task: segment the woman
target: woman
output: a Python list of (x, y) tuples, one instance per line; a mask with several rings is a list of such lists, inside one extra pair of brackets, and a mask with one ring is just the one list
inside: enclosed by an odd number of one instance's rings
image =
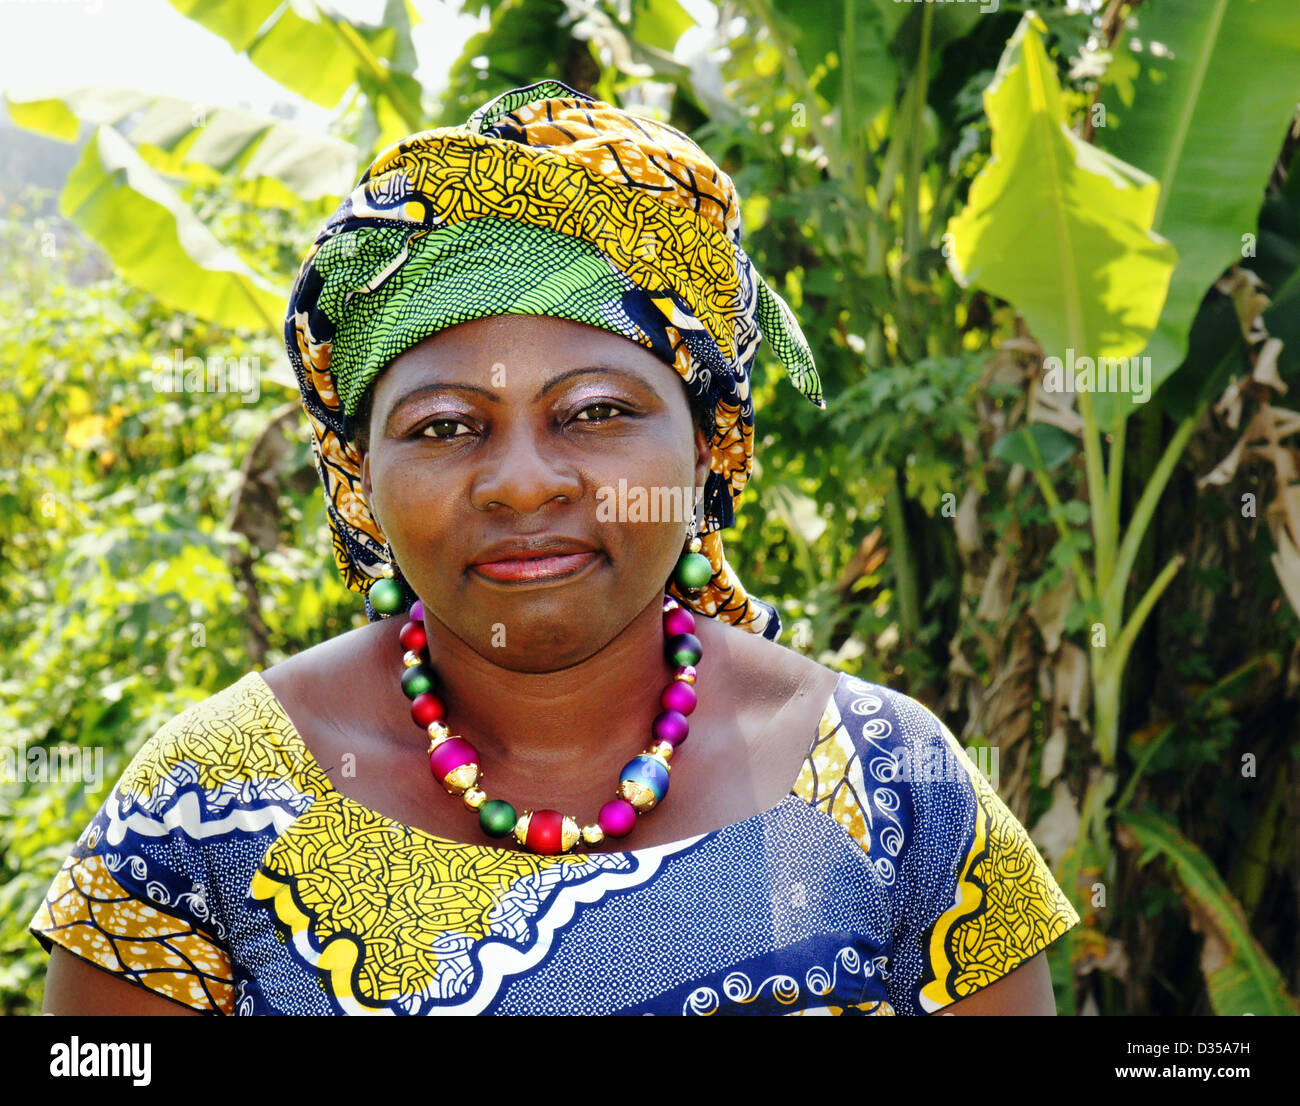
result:
[(461, 127), (421, 133), (383, 153), (318, 237), (297, 279), (285, 326), (326, 496), (336, 561), (349, 587), (367, 592), (368, 624), (240, 681), (175, 718), (142, 749), (69, 858), (31, 927), (52, 953), (46, 1010), (137, 1013), (1055, 1013), (1043, 949), (1079, 920), (1030, 840), (935, 715), (904, 695), (825, 668), (778, 645), (777, 611), (747, 593), (723, 554), (720, 534), (749, 475), (753, 428), (748, 376), (762, 332), (806, 398), (824, 407), (811, 354), (794, 318), (744, 256), (733, 183), (685, 136), (547, 80), (497, 97)]

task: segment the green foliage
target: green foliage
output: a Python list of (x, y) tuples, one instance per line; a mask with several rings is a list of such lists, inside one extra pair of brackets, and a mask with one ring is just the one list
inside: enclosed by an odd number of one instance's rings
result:
[(1132, 814), (1122, 817), (1121, 828), (1143, 852), (1138, 864), (1148, 863), (1156, 854), (1164, 857), (1176, 873), (1188, 908), (1208, 943), (1203, 959), (1210, 999), (1216, 1016), (1262, 1015), (1300, 1015), (1300, 1009), (1287, 992), (1280, 973), (1251, 934), (1242, 910), (1206, 857), (1173, 826), (1156, 814)]
[[(279, 349), (282, 301), (310, 236), (355, 173), (383, 145), (424, 126), (457, 122), (497, 92), (549, 77), (624, 103), (658, 103), (732, 175), (742, 196), (746, 251), (796, 312), (815, 350), (829, 411), (792, 402), (784, 372), (763, 346), (754, 372), (755, 467), (727, 547), (748, 588), (779, 606), (792, 648), (942, 707), (955, 733), (972, 713), (969, 740), (1020, 756), (1019, 810), (1030, 827), (1058, 802), (1045, 755), (1068, 688), (1067, 649), (1083, 657), (1089, 717), (1073, 716), (1057, 779), (1082, 824), (1055, 867), (1082, 914), (1089, 884), (1138, 885), (1051, 950), (1059, 1009), (1074, 1012), (1088, 996), (1119, 1014), (1118, 990), (1081, 973), (1109, 942), (1151, 944), (1128, 993), (1200, 995), (1219, 1012), (1288, 1011), (1294, 915), (1274, 906), (1288, 894), (1284, 805), (1251, 803), (1234, 767), (1244, 751), (1292, 767), (1284, 680), (1296, 622), (1277, 585), (1265, 526), (1238, 542), (1235, 513), (1189, 491), (1205, 460), (1231, 448), (1230, 433), (1205, 427), (1196, 467), (1182, 456), (1207, 402), (1256, 364), (1238, 306), (1211, 288), (1248, 230), (1259, 248), (1238, 260), (1273, 297), (1262, 323), (1285, 343), (1276, 363), (1289, 384), (1299, 380), (1300, 171), (1264, 187), (1297, 97), (1281, 0), (1137, 4), (1132, 23), (1098, 21), (1062, 2), (959, 5), (749, 0), (689, 64), (671, 51), (692, 20), (675, 0), (594, 3), (581, 21), (559, 0), (471, 0), (490, 20), (453, 65), (436, 113), (414, 80), (408, 4), (388, 0), (379, 24), (350, 24), (324, 4), (239, 0), (174, 0), (174, 4), (296, 92), (336, 111), (330, 137), (305, 135), (283, 120), (215, 108), (198, 120), (166, 96), (77, 90), (8, 95), (13, 119), (68, 142), (91, 123), (54, 219), (35, 216), (44, 197), (9, 198), (0, 232), (0, 528), (5, 745), (102, 749), (100, 783), (19, 781), (0, 787), (0, 863), (4, 877), (0, 1002), (8, 1013), (34, 1009), (45, 958), (24, 929), (70, 844), (140, 743), (178, 711), (241, 676), (360, 623), (360, 604), (336, 579), (304, 424), (295, 421), (273, 501), (258, 502), (253, 523), (234, 509), (243, 463), (297, 392)], [(1078, 404), (1084, 426), (1043, 414), (1032, 391), (1043, 353), (1131, 354), (1150, 344), (1165, 386), (1135, 423), (1129, 449), (1103, 398)], [(185, 357), (254, 360), (258, 394), (155, 391), (155, 367)], [(1159, 959), (1187, 930), (1180, 894), (1214, 952), (1205, 969)], [(1114, 823), (1172, 862), (1162, 882), (1114, 848)], [(983, 699), (1007, 704), (1006, 714), (977, 714)], [(1139, 801), (1158, 806), (1165, 821), (1132, 812)]]
[[(24, 930), (68, 849), (139, 745), (176, 712), (236, 679), (248, 669), (247, 608), (232, 564), (248, 539), (224, 527), (245, 452), (273, 409), (292, 394), (263, 377), (260, 395), (202, 392), (160, 393), (154, 389), (154, 359), (183, 356), (251, 358), (261, 367), (281, 356), (272, 337), (226, 331), (191, 315), (180, 315), (113, 275), (104, 257), (61, 220), (28, 217), (41, 198), (34, 194), (10, 205), (0, 226), (0, 357), (7, 368), (0, 390), (0, 637), (7, 643), (0, 726), (8, 750), (78, 746), (103, 758), (99, 781), (27, 779), (26, 760), (18, 756), (18, 779), (0, 783), (0, 866), (4, 887), (0, 1003), (6, 1012), (20, 1012), (37, 1000), (46, 957)], [(283, 543), (255, 564), (262, 613), (280, 655), (288, 655), (357, 623), (358, 605), (317, 550), (327, 548), (323, 506), (315, 483), (286, 491)], [(297, 467), (310, 464), (309, 446), (303, 437)]]
[(1190, 324), (1207, 289), (1234, 260), (1243, 258), (1244, 238), (1254, 229), (1260, 196), (1273, 168), (1286, 119), (1294, 109), (1300, 86), (1292, 71), (1300, 40), (1291, 0), (1257, 0), (1243, 5), (1217, 0), (1184, 0), (1142, 5), (1136, 27), (1118, 46), (1123, 64), (1111, 71), (1134, 78), (1106, 83), (1102, 100), (1107, 125), (1097, 128), (1097, 143), (1158, 180), (1160, 193), (1153, 229), (1174, 244), (1180, 259), (1147, 353), (1153, 357), (1157, 382), (1173, 372), (1183, 360)]
[(968, 204), (950, 223), (953, 270), (964, 284), (985, 289), (1014, 303), (1049, 356), (1064, 358), (1069, 348), (1079, 357), (1127, 357), (1139, 353), (1157, 320), (1176, 256), (1170, 245), (1150, 232), (1160, 191), (1155, 181), (1071, 133), (1057, 74), (1043, 47), (1036, 21), (1027, 16), (1010, 42), (984, 100), (993, 131), (993, 158), (972, 183)]

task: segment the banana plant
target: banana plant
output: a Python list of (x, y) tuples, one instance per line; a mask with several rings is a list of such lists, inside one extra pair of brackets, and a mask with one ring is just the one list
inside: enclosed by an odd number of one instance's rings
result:
[[(968, 205), (948, 224), (951, 268), (958, 281), (1006, 299), (1018, 310), (1067, 388), (1078, 393), (1093, 553), (1089, 564), (1054, 487), (1051, 472), (1077, 448), (1059, 429), (1031, 423), (1000, 442), (995, 452), (1032, 472), (1070, 557), (1076, 586), (1093, 628), (1090, 657), (1094, 748), (1099, 762), (1082, 801), (1079, 846), (1063, 866), (1068, 884), (1075, 885), (1086, 857), (1104, 873), (1114, 861), (1108, 825), (1116, 789), (1122, 680), (1130, 651), (1147, 617), (1184, 562), (1182, 554), (1170, 558), (1130, 609), (1127, 597), (1139, 548), (1175, 466), (1212, 396), (1201, 388), (1156, 462), (1126, 523), (1120, 516), (1126, 420), (1136, 407), (1134, 392), (1097, 391), (1074, 375), (1108, 366), (1146, 371), (1144, 387), (1153, 391), (1179, 368), (1195, 308), (1240, 248), (1243, 228), (1250, 228), (1300, 88), (1281, 30), (1286, 0), (1231, 5), (1225, 0), (1197, 0), (1143, 10), (1142, 41), (1160, 46), (1138, 80), (1127, 66), (1107, 86), (1120, 100), (1109, 118), (1102, 103), (1106, 151), (1090, 144), (1070, 128), (1070, 118), (1036, 18), (1027, 14), (1009, 43), (984, 103), (993, 133), (993, 158), (972, 185)], [(1249, 949), (1235, 938), (1224, 945), (1229, 962)], [(1162, 838), (1193, 870), (1188, 849)]]
[(426, 125), (409, 29), (417, 17), (403, 0), (387, 0), (380, 21), (373, 24), (347, 19), (324, 3), (281, 4), (278, 0), (175, 0), (175, 8), (221, 37), (292, 92), (358, 121), (348, 137), (312, 134), (278, 118), (128, 90), (75, 88), (9, 91), (5, 96), (9, 114), (22, 127), (66, 141), (77, 141), (85, 123), (93, 127), (58, 200), (61, 213), (102, 246), (120, 273), (167, 305), (223, 325), (276, 334), (292, 272), (263, 272), (231, 247), (194, 211), (179, 189), (190, 183), (227, 185), (230, 193), (251, 203), (288, 209), (329, 208), (351, 188), (362, 158), (379, 146)]
[(1162, 855), (1175, 875), (1194, 926), (1203, 936), (1201, 967), (1212, 1008), (1217, 1016), (1262, 1015), (1300, 1016), (1300, 1007), (1287, 990), (1282, 975), (1253, 936), (1243, 911), (1206, 856), (1163, 817), (1149, 812), (1129, 812), (1117, 815), (1117, 833), (1122, 844), (1139, 852), (1138, 867)]

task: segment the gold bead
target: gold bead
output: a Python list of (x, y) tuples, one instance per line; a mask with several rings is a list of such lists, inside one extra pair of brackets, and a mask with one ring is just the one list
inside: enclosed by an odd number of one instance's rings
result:
[(391, 561), (386, 561), (383, 566), (380, 572), (380, 577), (388, 579), (393, 579), (395, 575)]
[(486, 793), (477, 786), (469, 787), (464, 793), (463, 798), (465, 806), (471, 810), (479, 810), (486, 801), (487, 797)]
[(687, 674), (675, 677), (679, 681), (690, 685), (694, 685), (697, 678), (695, 674)]
[(478, 780), (479, 769), (476, 763), (472, 762), (458, 767), (449, 773), (444, 779), (444, 787), (452, 794), (458, 795), (474, 785)]
[(521, 846), (526, 846), (527, 835), (532, 813), (532, 810), (525, 810), (523, 814), (518, 817), (513, 830), (514, 837)]
[(562, 819), (561, 847), (563, 852), (567, 853), (573, 849), (580, 839), (581, 832), (575, 820), (571, 817), (566, 815)]
[(636, 780), (624, 780), (619, 783), (618, 796), (631, 804), (639, 814), (652, 811), (658, 801), (652, 789)]
[(598, 823), (592, 823), (582, 827), (582, 838), (585, 844), (592, 847), (600, 845), (603, 841), (605, 836), (603, 829)]
[(648, 750), (648, 755), (653, 756), (671, 770), (671, 766), (668, 764), (673, 754), (673, 747), (669, 742), (657, 741)]
[(702, 549), (702, 542), (699, 537), (695, 537), (690, 540), (689, 547), (690, 552), (699, 553)]
[(407, 650), (403, 656), (403, 665), (408, 668), (413, 667), (421, 663), (421, 658), (418, 653)]
[(443, 722), (436, 721), (428, 725), (427, 730), (430, 736), (430, 741), (429, 752), (431, 753), (440, 745), (453, 736)]

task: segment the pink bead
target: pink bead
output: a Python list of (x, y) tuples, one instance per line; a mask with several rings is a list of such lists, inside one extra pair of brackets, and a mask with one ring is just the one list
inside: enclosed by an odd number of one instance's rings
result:
[(679, 607), (666, 614), (663, 621), (665, 636), (670, 637), (685, 633), (693, 633), (695, 628), (695, 620), (692, 614), (684, 608)]
[(679, 681), (675, 681), (666, 687), (661, 695), (661, 704), (666, 711), (674, 711), (683, 715), (690, 715), (697, 706), (697, 696), (693, 688), (690, 684)]
[(689, 733), (689, 725), (685, 715), (675, 710), (666, 710), (656, 717), (652, 725), (652, 731), (656, 739), (667, 742), (675, 747), (685, 741)]
[(430, 755), (430, 766), (435, 778), (441, 783), (453, 770), (470, 763), (477, 763), (477, 753), (469, 743), (461, 738), (453, 737), (437, 746)]
[(422, 622), (424, 619), (424, 613), (422, 601), (418, 600), (411, 606), (409, 617), (414, 621)]
[(605, 834), (611, 837), (623, 837), (630, 833), (635, 826), (637, 815), (634, 807), (627, 800), (615, 799), (603, 805), (598, 814), (598, 823)]

